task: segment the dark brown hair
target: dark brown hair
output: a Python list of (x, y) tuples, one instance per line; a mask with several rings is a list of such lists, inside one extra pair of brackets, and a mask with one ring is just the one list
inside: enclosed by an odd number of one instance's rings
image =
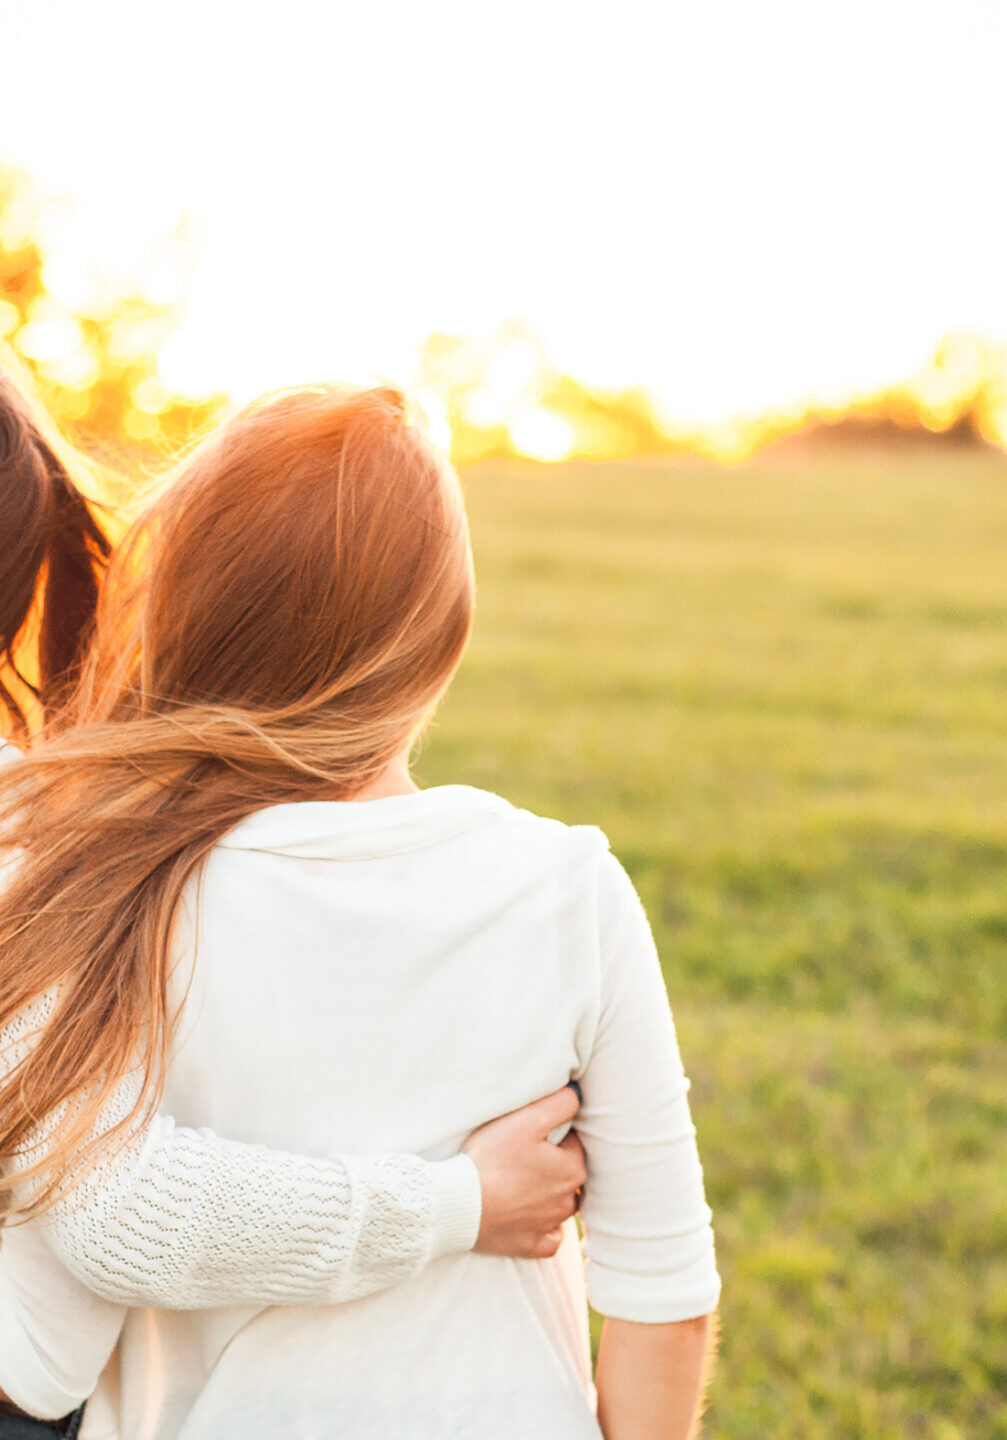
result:
[(44, 713), (52, 714), (67, 698), (77, 678), (94, 623), (102, 571), (110, 551), (109, 542), (73, 476), (84, 463), (51, 433), (41, 411), (9, 376), (0, 373), (0, 703), (6, 722), (0, 727), (14, 737), (27, 735), (29, 700), (34, 696)]

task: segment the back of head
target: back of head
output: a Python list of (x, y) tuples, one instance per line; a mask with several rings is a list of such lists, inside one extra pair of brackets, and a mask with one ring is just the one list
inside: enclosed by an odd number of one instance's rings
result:
[(50, 715), (64, 702), (76, 679), (93, 624), (101, 570), (110, 547), (70, 472), (76, 460), (71, 451), (63, 454), (40, 409), (31, 404), (24, 386), (0, 373), (0, 703), (9, 732), (24, 734), (27, 729), (26, 705), (32, 695)]
[[(404, 401), (396, 391), (320, 387), (281, 394), (244, 410), (197, 451), (133, 533), (114, 572), (98, 635), (95, 676), (112, 699), (109, 715), (139, 706), (145, 714), (206, 721), (223, 733), (230, 718), (241, 737), (256, 727), (284, 746), (290, 736), (289, 769), (266, 767), (270, 783), (299, 786), (311, 766), (332, 796), (360, 787), (400, 749), (430, 710), (460, 659), (471, 623), (472, 579), (464, 512), (455, 477), (443, 457), (406, 417)], [(138, 595), (131, 603), (120, 582), (133, 587), (143, 569)]]
[(58, 992), (59, 1004), (0, 1108), (0, 1154), (23, 1145), (34, 1120), (69, 1101), (51, 1142), (50, 1182), (81, 1155), (104, 1098), (144, 1050), (149, 1078), (140, 1106), (155, 1097), (171, 1023), (165, 996), (171, 928), (182, 888), (214, 843), (246, 814), (272, 803), (352, 796), (410, 744), (442, 694), (461, 658), (471, 626), (473, 584), (466, 522), (458, 484), (446, 460), (407, 419), (402, 397), (395, 391), (320, 387), (281, 394), (242, 412), (198, 448), (116, 551), (101, 598), (96, 635), (78, 699), (75, 727), (54, 735), (0, 779), (0, 828), (20, 841), (18, 877), (0, 901), (0, 1028), (45, 992)]

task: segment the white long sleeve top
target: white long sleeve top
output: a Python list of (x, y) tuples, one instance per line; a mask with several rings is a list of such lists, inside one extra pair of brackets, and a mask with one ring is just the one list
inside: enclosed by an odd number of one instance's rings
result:
[[(378, 801), (278, 805), (249, 818), (216, 848), (205, 869), (195, 945), (179, 970), (179, 995), (193, 975), (164, 1096), (179, 1125), (308, 1155), (416, 1153), (419, 1164), (449, 1159), (474, 1127), (578, 1076), (585, 1092), (578, 1125), (589, 1158), (584, 1210), (587, 1292), (601, 1312), (650, 1322), (688, 1318), (714, 1309), (719, 1293), (710, 1222), (672, 1021), (649, 928), (631, 885), (598, 831), (540, 819), (482, 791), (449, 786)], [(272, 1306), (290, 1293), (265, 1291), (256, 1305), (207, 1303), (199, 1310), (129, 1308), (88, 1295), (76, 1318), (121, 1330), (84, 1424), (83, 1439), (227, 1440), (249, 1434), (376, 1437), (598, 1436), (591, 1404), (583, 1268), (572, 1225), (564, 1245), (553, 1261), (515, 1261), (456, 1250), (417, 1268), (403, 1283), (338, 1304)], [(43, 1236), (27, 1226), (9, 1292), (32, 1267), (32, 1247), (51, 1268), (52, 1245), (99, 1290), (115, 1295), (115, 1263), (101, 1260), (100, 1234)], [(53, 1379), (81, 1383), (74, 1356), (76, 1285), (63, 1306), (35, 1306), (33, 1347), (44, 1350)], [(233, 1270), (261, 1263), (253, 1172), (236, 1229), (220, 1236)], [(459, 1167), (449, 1187), (456, 1244), (464, 1227), (466, 1183)], [(175, 1247), (163, 1244), (161, 1213), (150, 1258), (153, 1268), (171, 1272)], [(150, 1171), (151, 1204), (162, 1208), (166, 1184)], [(194, 1234), (182, 1184), (180, 1236)], [(289, 1226), (304, 1222), (293, 1196)]]

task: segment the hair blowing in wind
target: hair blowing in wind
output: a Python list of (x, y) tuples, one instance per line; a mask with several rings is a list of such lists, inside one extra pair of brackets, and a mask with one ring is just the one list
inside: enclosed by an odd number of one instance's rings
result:
[[(0, 1089), (0, 1154), (22, 1151), (45, 1116), (53, 1127), (33, 1166), (17, 1178), (35, 1182), (28, 1213), (45, 1207), (86, 1168), (86, 1161), (157, 1102), (173, 1025), (167, 994), (173, 923), (182, 891), (214, 844), (246, 815), (271, 803), (350, 797), (368, 784), (417, 734), (446, 687), (463, 653), (472, 621), (473, 580), (466, 522), (458, 484), (445, 459), (406, 417), (403, 399), (396, 391), (318, 388), (282, 393), (240, 413), (197, 449), (117, 548), (101, 595), (94, 644), (69, 718), (57, 719), (24, 760), (0, 773), (0, 834), (7, 837), (12, 876), (0, 899), (0, 1031), (45, 996), (53, 1003), (29, 1050)], [(116, 1086), (139, 1062), (147, 1076), (134, 1112), (99, 1141), (93, 1138), (99, 1114)]]

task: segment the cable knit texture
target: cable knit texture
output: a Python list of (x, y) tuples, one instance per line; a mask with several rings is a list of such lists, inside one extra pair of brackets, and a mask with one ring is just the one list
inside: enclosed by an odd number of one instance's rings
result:
[(416, 1157), (388, 1155), (346, 1160), (309, 1158), (224, 1140), (209, 1131), (175, 1127), (170, 1120), (155, 1119), (144, 1161), (134, 1174), (112, 1166), (89, 1187), (90, 1202), (61, 1205), (49, 1228), (51, 1244), (67, 1266), (101, 1296), (130, 1305), (148, 1304), (177, 1309), (244, 1303), (333, 1303), (363, 1296), (417, 1274), (431, 1259), (433, 1221), (430, 1164)]
[[(230, 1141), (209, 1130), (176, 1126), (171, 1118), (156, 1115), (147, 1129), (135, 1130), (126, 1145), (109, 1150), (74, 1190), (62, 1197), (44, 1221), (49, 1244), (69, 1269), (101, 1297), (128, 1305), (186, 1309), (241, 1303), (336, 1303), (370, 1294), (418, 1273), (435, 1255), (472, 1248), (480, 1225), (479, 1175), (467, 1157), (433, 1163), (412, 1155), (311, 1157)], [(51, 1016), (55, 996), (47, 995), (5, 1030), (0, 1048), (7, 1074), (28, 1055), (33, 1036)], [(107, 1131), (132, 1110), (142, 1081), (137, 1073), (124, 1081), (102, 1113), (97, 1132)], [(11, 1164), (15, 1173), (45, 1153), (56, 1116), (37, 1128)], [(26, 1181), (17, 1199), (29, 1198), (35, 1186)]]

